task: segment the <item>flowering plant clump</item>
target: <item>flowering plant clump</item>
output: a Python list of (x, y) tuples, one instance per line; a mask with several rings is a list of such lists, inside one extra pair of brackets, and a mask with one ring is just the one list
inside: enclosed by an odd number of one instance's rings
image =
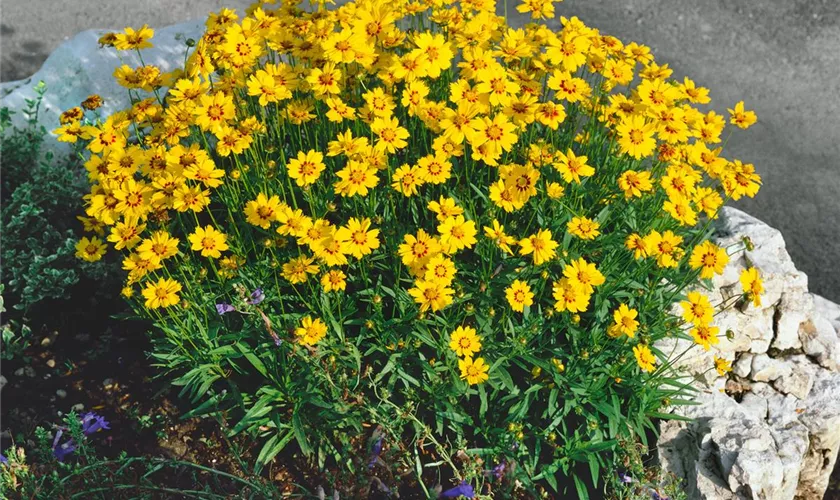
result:
[[(434, 466), (448, 467), (449, 488), (478, 493), (516, 487), (534, 492), (566, 476), (582, 496), (654, 427), (651, 422), (692, 392), (655, 344), (664, 337), (685, 337), (709, 349), (721, 333), (712, 324), (716, 308), (701, 290), (739, 248), (723, 249), (710, 242), (711, 223), (726, 200), (755, 196), (761, 183), (752, 165), (721, 157), (724, 116), (697, 108), (709, 102), (708, 91), (688, 79), (673, 81), (667, 65), (658, 65), (647, 47), (601, 34), (572, 16), (555, 31), (544, 22), (555, 16), (551, 0), (528, 0), (517, 8), (535, 21), (512, 29), (487, 0), (451, 1), (361, 0), (330, 10), (305, 11), (292, 1), (255, 3), (241, 20), (229, 9), (209, 16), (202, 39), (186, 43), (185, 68), (167, 74), (150, 65), (118, 67), (113, 76), (128, 90), (134, 105), (103, 120), (87, 120), (81, 108), (57, 130), (61, 140), (85, 142), (91, 189), (85, 215), (107, 229), (107, 243), (94, 236), (80, 241), (79, 257), (96, 261), (110, 245), (124, 254), (125, 297), (160, 329), (153, 356), (199, 405), (192, 414), (229, 409), (240, 415), (233, 432), (248, 432), (265, 439), (257, 461), (264, 465), (292, 441), (319, 465), (357, 473), (365, 466), (348, 458), (375, 448), (371, 469), (385, 453), (401, 464), (384, 488), (397, 488), (413, 470), (421, 487)], [(149, 48), (154, 32), (145, 27), (105, 36), (100, 42), (122, 52)], [(750, 269), (739, 301), (760, 300), (761, 277)], [(756, 118), (739, 103), (731, 112), (730, 123), (746, 129)], [(720, 357), (714, 368), (725, 374), (728, 361)]]

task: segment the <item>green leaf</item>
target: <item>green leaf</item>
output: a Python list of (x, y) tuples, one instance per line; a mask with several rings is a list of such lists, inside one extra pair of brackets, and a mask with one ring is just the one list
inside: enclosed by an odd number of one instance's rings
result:
[(300, 418), (300, 414), (297, 412), (295, 412), (292, 419), (293, 429), (295, 437), (302, 452), (305, 455), (309, 456), (312, 452), (304, 431), (303, 425)]

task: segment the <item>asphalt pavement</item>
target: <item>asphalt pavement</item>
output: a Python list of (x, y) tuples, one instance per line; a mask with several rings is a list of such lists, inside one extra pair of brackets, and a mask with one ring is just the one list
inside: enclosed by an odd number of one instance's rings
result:
[[(759, 122), (748, 131), (736, 131), (726, 145), (724, 156), (755, 164), (765, 183), (758, 197), (735, 205), (781, 230), (797, 268), (808, 274), (811, 290), (840, 303), (840, 98), (840, 0), (568, 0), (556, 6), (558, 15), (575, 16), (604, 33), (651, 46), (659, 64), (668, 63), (680, 80), (684, 74), (711, 90), (713, 108), (722, 113), (741, 99), (758, 114)], [(54, 48), (80, 31), (93, 28), (121, 29), (127, 25), (160, 27), (203, 16), (224, 6), (242, 11), (251, 1), (233, 0), (4, 0), (0, 10), (0, 80), (7, 81), (31, 76)], [(508, 13), (515, 13), (515, 1), (509, 0)]]

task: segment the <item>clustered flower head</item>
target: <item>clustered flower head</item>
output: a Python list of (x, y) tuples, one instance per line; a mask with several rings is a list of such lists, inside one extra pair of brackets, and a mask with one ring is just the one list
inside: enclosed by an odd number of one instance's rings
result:
[[(489, 384), (494, 398), (521, 382), (512, 372), (554, 389), (596, 365), (615, 387), (630, 377), (656, 376), (661, 355), (653, 343), (672, 332), (671, 304), (681, 304), (684, 334), (707, 350), (718, 342), (718, 328), (712, 325), (715, 307), (702, 292), (683, 290), (722, 273), (731, 254), (703, 237), (725, 201), (756, 196), (762, 181), (751, 164), (723, 156), (725, 117), (708, 109), (709, 91), (690, 79), (676, 80), (667, 64), (657, 64), (648, 47), (603, 34), (574, 17), (561, 17), (557, 31), (543, 22), (556, 16), (551, 0), (525, 0), (516, 9), (534, 20), (519, 28), (509, 26), (490, 1), (359, 0), (331, 10), (306, 11), (291, 1), (255, 3), (242, 18), (228, 9), (209, 15), (204, 36), (186, 48), (185, 67), (167, 73), (149, 64), (119, 66), (113, 76), (132, 98), (131, 107), (102, 119), (84, 115), (102, 103), (94, 99), (63, 114), (58, 139), (85, 146), (90, 187), (82, 222), (108, 236), (82, 238), (76, 254), (89, 262), (102, 258), (109, 244), (122, 255), (126, 298), (140, 290), (140, 310), (165, 325), (184, 314), (202, 326), (185, 347), (219, 353), (221, 333), (243, 322), (271, 335), (277, 347), (295, 349), (312, 368), (294, 368), (297, 378), (318, 370), (346, 370), (340, 383), (379, 370), (364, 383), (401, 376), (409, 400), (426, 385), (475, 395), (473, 385)], [(149, 48), (154, 32), (146, 26), (103, 37), (100, 43), (122, 52)], [(256, 349), (249, 359), (266, 378), (266, 360), (273, 364), (282, 353), (258, 350), (263, 335), (237, 336), (236, 350)], [(763, 288), (757, 269), (742, 274), (743, 297), (758, 305)], [(739, 102), (730, 111), (730, 124), (747, 129), (757, 118)], [(723, 359), (714, 366), (723, 375), (729, 368)], [(534, 432), (550, 423), (534, 421)]]

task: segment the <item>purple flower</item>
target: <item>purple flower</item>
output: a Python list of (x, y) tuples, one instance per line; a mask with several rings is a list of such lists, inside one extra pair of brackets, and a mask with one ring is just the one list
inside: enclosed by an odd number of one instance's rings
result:
[(229, 304), (222, 302), (223, 303), (219, 303), (215, 304), (216, 311), (217, 311), (219, 315), (222, 315), (226, 313), (231, 312), (235, 310), (233, 306)]
[(71, 454), (77, 449), (74, 443), (71, 439), (66, 442), (62, 444), (58, 444), (60, 440), (63, 435), (63, 430), (59, 429), (56, 433), (52, 447), (54, 455), (58, 461), (62, 461), (63, 462), (66, 457)]
[(91, 412), (87, 412), (82, 418), (82, 429), (85, 435), (91, 435), (102, 429), (109, 430), (109, 422), (103, 417)]
[(466, 498), (475, 498), (475, 493), (474, 489), (472, 485), (463, 481), (459, 485), (455, 487), (445, 491), (441, 493), (440, 498), (457, 498), (462, 496)]
[(256, 305), (260, 303), (265, 299), (265, 295), (262, 288), (257, 287), (250, 295), (250, 299), (246, 302), (251, 305)]
[(371, 450), (371, 456), (368, 467), (372, 469), (375, 464), (379, 459), (379, 456), (381, 453), (383, 445), (383, 436), (379, 436), (379, 437), (374, 443)]
[(622, 483), (627, 484), (634, 482), (633, 478), (628, 475), (629, 474), (623, 473), (619, 473), (619, 478)]
[(8, 466), (9, 464), (9, 462), (7, 458), (1, 453), (0, 454), (0, 464)]
[(504, 474), (506, 466), (506, 463), (503, 459), (502, 462), (492, 468), (492, 473), (495, 477), (497, 480), (501, 480)]

